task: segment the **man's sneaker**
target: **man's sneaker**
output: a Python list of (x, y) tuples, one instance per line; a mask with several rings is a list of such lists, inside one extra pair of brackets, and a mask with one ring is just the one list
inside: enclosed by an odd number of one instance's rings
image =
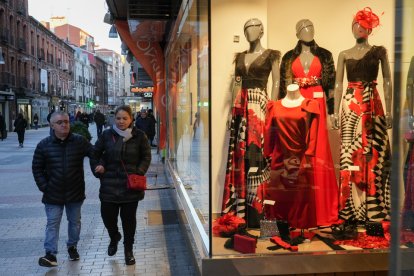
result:
[(56, 256), (52, 254), (49, 252), (47, 252), (45, 256), (40, 258), (38, 262), (40, 266), (49, 267), (53, 267), (57, 266), (57, 261)]
[(70, 246), (69, 248), (68, 246), (69, 259), (72, 261), (76, 261), (80, 259), (79, 253), (78, 252), (76, 246)]

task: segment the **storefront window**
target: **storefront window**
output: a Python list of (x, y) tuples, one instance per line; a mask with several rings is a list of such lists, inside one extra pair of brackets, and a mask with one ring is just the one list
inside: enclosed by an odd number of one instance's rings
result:
[[(211, 0), (208, 5), (192, 2), (186, 21), (179, 23), (179, 35), (172, 41), (168, 57), (169, 135), (168, 160), (182, 181), (196, 214), (210, 240), (209, 258), (202, 270), (211, 274), (216, 260), (232, 260), (227, 264), (240, 274), (303, 274), (310, 273), (410, 271), (413, 242), (413, 214), (411, 188), (413, 109), (413, 64), (412, 29), (413, 7), (410, 1), (338, 1), (318, 0), (298, 4), (287, 1), (233, 1)], [(298, 264), (281, 269), (282, 264)], [(248, 266), (253, 260), (257, 267)]]
[[(210, 111), (208, 80), (209, 71), (208, 56), (208, 25), (207, 8), (202, 9), (199, 7), (206, 7), (207, 1), (195, 1), (187, 7), (179, 27), (179, 31), (170, 49), (167, 59), (167, 75), (168, 113), (168, 145), (167, 162), (171, 165), (191, 202), (191, 208), (194, 212), (195, 218), (202, 228), (197, 231), (201, 231), (203, 236), (207, 237), (209, 228), (209, 109)], [(208, 250), (208, 239), (206, 244), (204, 244), (205, 250)]]

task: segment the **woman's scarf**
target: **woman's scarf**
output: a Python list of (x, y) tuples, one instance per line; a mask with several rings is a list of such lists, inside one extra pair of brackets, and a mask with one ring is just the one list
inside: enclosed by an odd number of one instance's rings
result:
[(120, 130), (119, 127), (118, 129), (114, 123), (113, 128), (119, 135), (123, 137), (123, 142), (127, 142), (128, 140), (132, 138), (133, 134), (132, 136), (132, 128), (128, 128), (124, 130)]

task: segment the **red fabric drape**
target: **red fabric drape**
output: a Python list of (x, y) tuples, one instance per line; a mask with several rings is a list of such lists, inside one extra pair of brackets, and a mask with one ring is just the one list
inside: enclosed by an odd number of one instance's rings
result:
[(126, 44), (134, 56), (143, 67), (144, 69), (151, 78), (154, 84), (154, 95), (153, 97), (156, 110), (159, 115), (159, 120), (158, 120), (160, 132), (159, 135), (159, 140), (158, 144), (160, 149), (164, 149), (166, 142), (166, 112), (165, 79), (164, 54), (158, 42), (143, 40), (134, 40), (131, 36), (128, 24), (128, 22), (123, 20), (116, 20), (115, 23), (118, 32), (121, 38)]

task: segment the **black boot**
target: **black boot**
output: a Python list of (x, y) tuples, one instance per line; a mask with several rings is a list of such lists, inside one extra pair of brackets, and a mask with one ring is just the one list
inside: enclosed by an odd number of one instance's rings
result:
[(109, 243), (108, 250), (108, 255), (111, 256), (115, 255), (117, 251), (118, 242), (121, 240), (122, 235), (118, 232), (115, 236), (116, 237), (111, 238), (110, 245)]
[(133, 253), (132, 248), (130, 249), (125, 248), (124, 252), (125, 256), (125, 264), (128, 265), (134, 265), (135, 263), (135, 259)]

